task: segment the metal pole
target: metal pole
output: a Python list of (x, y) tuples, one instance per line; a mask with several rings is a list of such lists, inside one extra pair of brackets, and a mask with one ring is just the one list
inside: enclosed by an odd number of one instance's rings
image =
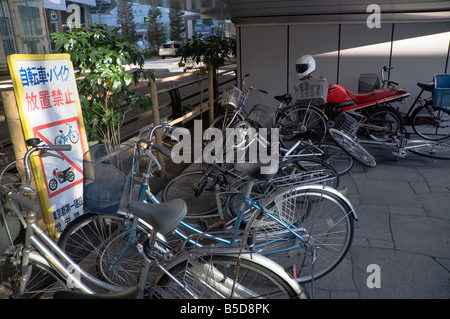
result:
[(209, 117), (209, 125), (213, 124), (214, 118), (214, 68), (211, 62), (208, 65), (208, 97)]
[(22, 180), (22, 182), (25, 182), (26, 176), (25, 168), (22, 161), (27, 149), (20, 119), (18, 109), (16, 102), (15, 95), (13, 90), (7, 90), (1, 92), (1, 96), (2, 100), (7, 124), (10, 135), (14, 153), (17, 163), (16, 165)]
[[(150, 94), (152, 101), (152, 110), (153, 120), (154, 126), (161, 124), (161, 120), (160, 118), (158, 98), (156, 82), (155, 81), (151, 76), (149, 79)], [(161, 172), (160, 170), (161, 177), (165, 177), (166, 171), (165, 173), (164, 162), (164, 157), (161, 153), (157, 152), (157, 158), (159, 162), (161, 165)], [(155, 132), (155, 136), (156, 142), (157, 144), (162, 145), (162, 135), (160, 131), (159, 130)]]

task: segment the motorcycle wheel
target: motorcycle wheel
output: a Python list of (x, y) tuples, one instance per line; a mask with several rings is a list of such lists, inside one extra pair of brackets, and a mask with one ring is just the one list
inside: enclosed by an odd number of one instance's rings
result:
[(58, 183), (56, 179), (54, 178), (50, 180), (49, 183), (49, 187), (51, 191), (52, 191), (56, 190)]
[(389, 107), (382, 106), (369, 111), (367, 120), (364, 124), (366, 129), (366, 134), (371, 140), (383, 142), (389, 140), (391, 136), (396, 134), (399, 132), (403, 132), (404, 128), (404, 121), (402, 116), (396, 109)]
[(75, 175), (73, 171), (69, 171), (67, 174), (67, 179), (70, 183), (71, 182), (75, 179)]

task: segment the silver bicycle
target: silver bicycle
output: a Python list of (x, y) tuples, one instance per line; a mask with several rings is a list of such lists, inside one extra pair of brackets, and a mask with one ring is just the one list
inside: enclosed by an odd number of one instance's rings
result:
[[(141, 254), (138, 281), (128, 283), (139, 291), (138, 297), (146, 296), (151, 298), (302, 298), (306, 296), (296, 281), (289, 277), (279, 265), (256, 253), (250, 253), (241, 247), (215, 251), (206, 245), (187, 246), (183, 245), (176, 250), (169, 250), (161, 235), (175, 228), (186, 214), (186, 205), (181, 199), (158, 205), (151, 205), (140, 202), (132, 202), (127, 205), (129, 213), (134, 215), (133, 221), (145, 226), (148, 232), (145, 242), (134, 247)], [(0, 209), (1, 233), (7, 235), (0, 237), (0, 260), (1, 296), (5, 298), (52, 298), (55, 292), (63, 290), (72, 289), (88, 294), (123, 291), (124, 287), (94, 276), (80, 263), (74, 262), (37, 224), (36, 213), (40, 210), (40, 206), (28, 197), (34, 190), (30, 187), (29, 158), (35, 152), (39, 152), (39, 156), (49, 155), (51, 151), (69, 151), (71, 145), (41, 145), (39, 138), (26, 141), (30, 148), (25, 155), (24, 162), (27, 173), (27, 180), (25, 184), (5, 183), (7, 178), (4, 170), (0, 176)], [(121, 238), (117, 229), (111, 233), (110, 241), (101, 241), (110, 252)], [(24, 235), (20, 236), (20, 229), (25, 229)], [(122, 296), (129, 295), (126, 290)]]

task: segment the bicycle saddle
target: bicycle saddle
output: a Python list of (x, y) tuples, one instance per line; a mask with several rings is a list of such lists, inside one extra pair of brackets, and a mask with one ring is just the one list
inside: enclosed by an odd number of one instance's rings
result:
[(422, 89), (426, 91), (432, 91), (434, 88), (434, 82), (432, 81), (428, 81), (430, 82), (422, 83), (417, 83), (418, 86)]
[(176, 228), (186, 215), (187, 211), (187, 207), (185, 201), (181, 199), (175, 199), (163, 203), (157, 204), (134, 201), (129, 203), (127, 207), (131, 213), (149, 223), (158, 233), (165, 234)]

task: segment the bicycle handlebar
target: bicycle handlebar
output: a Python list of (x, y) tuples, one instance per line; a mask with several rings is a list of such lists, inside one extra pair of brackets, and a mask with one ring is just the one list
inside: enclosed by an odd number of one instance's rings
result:
[(0, 185), (0, 193), (4, 195), (5, 196), (9, 196), (16, 202), (20, 204), (26, 208), (34, 212), (35, 213), (39, 211), (40, 210), (40, 206), (39, 204), (24, 196), (14, 191), (13, 191), (2, 185)]
[(72, 146), (70, 145), (45, 145), (47, 146), (47, 150), (52, 151), (70, 151), (72, 150)]
[(29, 163), (29, 159), (32, 153), (39, 151), (45, 152), (50, 151), (71, 151), (72, 147), (71, 145), (37, 145), (42, 141), (38, 139), (29, 139), (35, 144), (30, 144), (34, 146), (28, 150), (27, 151), (23, 159), (25, 168), (26, 175), (26, 179), (25, 184), (29, 185), (31, 181), (31, 177)]
[(154, 143), (153, 146), (154, 150), (155, 149), (159, 152), (168, 157), (171, 157), (171, 150), (170, 150), (167, 148), (163, 146), (156, 143)]

